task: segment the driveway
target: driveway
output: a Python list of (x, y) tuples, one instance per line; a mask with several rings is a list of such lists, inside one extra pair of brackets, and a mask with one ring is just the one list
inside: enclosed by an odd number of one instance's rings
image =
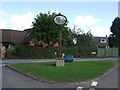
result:
[[(91, 87), (91, 83), (94, 81), (97, 81), (98, 82), (98, 86), (97, 84), (96, 88), (118, 88), (118, 69), (119, 71), (120, 73), (120, 68), (119, 70), (117, 65), (116, 67), (115, 67), (104, 75), (99, 78), (97, 78), (97, 79), (86, 82), (79, 83), (75, 82), (77, 83), (52, 83), (52, 82), (50, 83), (41, 81), (37, 81), (24, 75), (12, 70), (8, 68), (3, 66), (2, 69), (2, 87), (5, 88), (75, 88), (80, 87), (89, 88)], [(31, 61), (27, 60), (29, 61), (20, 60), (22, 61), (10, 61), (9, 59), (9, 62), (7, 62), (8, 60), (2, 62), (5, 63), (15, 63), (19, 62), (18, 63), (22, 62), (22, 63), (26, 62), (30, 62), (32, 61), (33, 63), (32, 59)], [(99, 58), (95, 60), (111, 60), (118, 61), (118, 59), (116, 58), (109, 58), (103, 59)], [(81, 60), (77, 60), (75, 61), (89, 60), (91, 59), (79, 59)], [(44, 62), (42, 60), (38, 60), (34, 62), (42, 62), (40, 61)], [(92, 59), (90, 60), (94, 60), (96, 59)]]

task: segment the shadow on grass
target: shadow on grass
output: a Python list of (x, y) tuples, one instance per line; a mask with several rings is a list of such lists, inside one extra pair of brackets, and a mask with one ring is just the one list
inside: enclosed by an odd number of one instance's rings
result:
[(51, 66), (56, 66), (55, 62), (53, 65), (53, 63), (51, 64), (46, 64), (44, 65)]

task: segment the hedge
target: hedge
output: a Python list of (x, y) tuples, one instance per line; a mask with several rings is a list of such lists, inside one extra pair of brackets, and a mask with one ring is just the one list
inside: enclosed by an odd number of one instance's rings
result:
[[(15, 57), (13, 58), (27, 59), (27, 58), (30, 59), (46, 59), (50, 58), (48, 59), (57, 58), (59, 55), (58, 56), (59, 52), (58, 54), (59, 50), (59, 47), (53, 47), (51, 46), (43, 48), (44, 47), (35, 47), (31, 46), (19, 45), (20, 46), (16, 46), (14, 47), (14, 51), (11, 56), (11, 57), (10, 56), (9, 54), (7, 57), (10, 58), (13, 57), (11, 58)], [(85, 47), (75, 46), (71, 46), (69, 47), (62, 47), (62, 52), (66, 53), (64, 54), (69, 54), (74, 55), (75, 58), (86, 57), (93, 57), (94, 55), (93, 56), (91, 52), (96, 51), (96, 48), (94, 47)], [(55, 55), (55, 52), (57, 52), (57, 55)]]

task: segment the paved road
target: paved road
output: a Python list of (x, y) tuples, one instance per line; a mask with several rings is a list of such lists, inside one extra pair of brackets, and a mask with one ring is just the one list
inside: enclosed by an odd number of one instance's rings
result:
[[(35, 63), (40, 62), (54, 62), (57, 60), (53, 59), (17, 59), (19, 60), (14, 59), (10, 60), (12, 59), (6, 59), (2, 60), (3, 65), (4, 64), (17, 63), (30, 63), (37, 62)], [(73, 61), (118, 61), (118, 58), (116, 57), (114, 58), (77, 58)]]
[(62, 88), (62, 87), (66, 88), (75, 87), (76, 88), (78, 86), (80, 85), (75, 84), (77, 85), (75, 85), (71, 83), (46, 83), (41, 81), (37, 81), (23, 75), (10, 69), (6, 67), (3, 67), (3, 82), (2, 80), (3, 84), (3, 88)]
[[(98, 83), (97, 88), (118, 88), (118, 67), (116, 67), (107, 73), (103, 76), (98, 79), (93, 80), (91, 81), (79, 83), (48, 83), (40, 81), (37, 81), (23, 75), (10, 69), (6, 67), (3, 67), (2, 70), (2, 84), (3, 82), (2, 87), (5, 88), (76, 88), (82, 86), (80, 87), (88, 88), (92, 87), (90, 86), (92, 82), (93, 81), (97, 81)], [(110, 59), (110, 57), (109, 60), (113, 60), (118, 61), (114, 58), (115, 59)], [(106, 59), (107, 61), (108, 59), (108, 58)], [(86, 60), (88, 60), (87, 58)]]
[[(118, 88), (118, 84), (120, 84), (118, 83), (119, 81), (118, 81), (118, 72), (120, 72), (120, 70), (118, 69), (118, 66), (109, 71), (108, 73), (106, 73), (105, 75), (100, 78), (98, 80), (96, 80), (98, 82), (98, 85), (96, 86), (96, 88)], [(119, 71), (118, 70), (119, 70)]]

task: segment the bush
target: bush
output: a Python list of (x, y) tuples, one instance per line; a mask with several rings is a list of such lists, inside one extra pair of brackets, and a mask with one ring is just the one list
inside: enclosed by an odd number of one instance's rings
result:
[(37, 58), (44, 58), (42, 59), (47, 58), (55, 58), (55, 54), (54, 54), (57, 48), (53, 47), (44, 47), (46, 48), (40, 47), (26, 46), (20, 45), (22, 46), (16, 46), (15, 51), (15, 56), (19, 58), (24, 58), (24, 59), (28, 58), (32, 59), (32, 58), (36, 59)]
[[(20, 46), (16, 46), (14, 52), (14, 57), (18, 58), (22, 58), (27, 59), (27, 58), (31, 59), (35, 58), (33, 59), (38, 59), (38, 58), (42, 59), (46, 59), (48, 58), (50, 59), (55, 58), (59, 56), (59, 47), (57, 47), (49, 46), (44, 48), (42, 47), (35, 47), (31, 46), (19, 45)], [(96, 48), (94, 47), (85, 47), (75, 46), (71, 46), (69, 47), (62, 47), (62, 52), (66, 53), (64, 54), (69, 54), (73, 55), (75, 58), (84, 57), (93, 57), (94, 55), (93, 56), (91, 52), (96, 50)], [(57, 55), (55, 55), (55, 52), (57, 52)], [(12, 53), (11, 55), (13, 55)]]
[(89, 47), (83, 46), (85, 47), (79, 46), (74, 46), (70, 47), (63, 47), (64, 49), (62, 50), (68, 54), (74, 55), (75, 58), (86, 57), (92, 57), (96, 55), (92, 55), (92, 52), (98, 50), (94, 47)]
[(6, 58), (13, 58), (14, 57), (14, 53), (15, 49), (13, 46), (9, 48), (6, 50)]

